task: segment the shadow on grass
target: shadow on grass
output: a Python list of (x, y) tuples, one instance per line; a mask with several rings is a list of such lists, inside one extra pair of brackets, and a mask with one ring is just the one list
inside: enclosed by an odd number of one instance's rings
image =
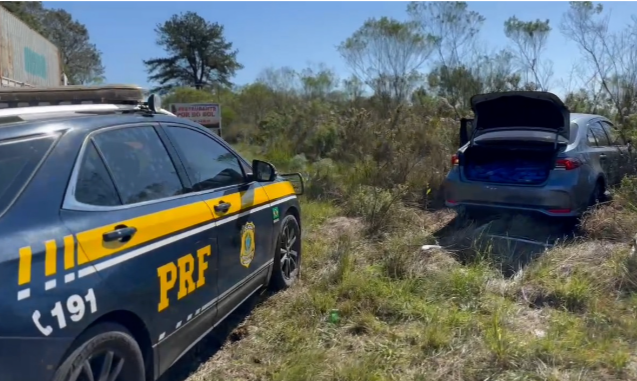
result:
[(579, 235), (578, 227), (579, 221), (573, 218), (552, 218), (541, 215), (526, 213), (510, 213), (490, 214), (473, 212), (470, 217), (462, 212), (448, 224), (433, 234), (441, 246), (454, 253), (457, 260), (465, 265), (485, 260), (499, 268), (505, 277), (511, 277), (541, 255), (548, 249), (557, 244), (567, 244), (575, 240)]
[(242, 304), (231, 314), (190, 350), (176, 363), (161, 376), (157, 381), (184, 381), (203, 364), (205, 363), (219, 351), (225, 343), (240, 341), (247, 333), (238, 326), (251, 314), (256, 307), (273, 295), (272, 291), (266, 290), (252, 296)]

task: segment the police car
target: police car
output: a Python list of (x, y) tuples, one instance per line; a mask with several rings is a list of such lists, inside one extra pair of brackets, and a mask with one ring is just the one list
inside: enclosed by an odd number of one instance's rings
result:
[(51, 89), (14, 89), (0, 91), (0, 278), (3, 292), (0, 298), (0, 381), (143, 381), (156, 379), (252, 294), (266, 287), (281, 289), (291, 286), (299, 276), (301, 253), (300, 206), (296, 196), (304, 191), (299, 174), (279, 175), (271, 163), (255, 160), (249, 163), (220, 138), (198, 124), (177, 117), (162, 109), (159, 98), (153, 94), (145, 101), (140, 87), (130, 86), (70, 87)]

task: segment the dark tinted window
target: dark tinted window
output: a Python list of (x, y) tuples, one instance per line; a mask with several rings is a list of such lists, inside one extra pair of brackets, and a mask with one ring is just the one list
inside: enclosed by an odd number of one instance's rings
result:
[(106, 168), (93, 143), (89, 142), (85, 151), (79, 173), (75, 193), (75, 197), (77, 201), (91, 205), (106, 206), (112, 206), (121, 205), (121, 202), (111, 178)]
[(186, 168), (193, 181), (193, 190), (198, 191), (217, 188), (232, 185), (244, 184), (245, 180), (238, 158), (220, 144), (213, 139), (203, 134), (187, 128), (177, 127), (168, 127), (167, 129), (184, 159)]
[(604, 146), (610, 146), (608, 138), (603, 130), (601, 126), (598, 122), (595, 122), (591, 124), (590, 129), (594, 135), (597, 141), (597, 145), (601, 147)]
[(55, 136), (43, 137), (17, 140), (4, 142), (0, 142), (0, 213), (1, 215), (20, 193), (57, 137)]
[(179, 177), (166, 149), (152, 126), (122, 128), (106, 131), (96, 135), (94, 139), (97, 146), (104, 158), (105, 162), (111, 173), (120, 196), (124, 204), (129, 204), (159, 199), (178, 195), (183, 193), (183, 188)]
[(604, 121), (600, 122), (609, 138), (610, 144), (613, 145), (623, 145), (625, 144), (618, 131), (611, 124)]

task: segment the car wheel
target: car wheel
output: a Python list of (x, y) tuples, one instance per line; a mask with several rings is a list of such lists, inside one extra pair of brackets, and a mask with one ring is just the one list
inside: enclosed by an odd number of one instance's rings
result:
[(301, 258), (301, 250), (300, 227), (296, 218), (292, 215), (286, 215), (284, 219), (281, 221), (279, 234), (275, 251), (271, 284), (271, 289), (276, 291), (288, 288), (297, 280), (300, 274)]
[(112, 323), (104, 323), (92, 327), (79, 337), (77, 341), (78, 344), (57, 370), (53, 379), (55, 381), (145, 381), (145, 369), (142, 353), (137, 343), (130, 333), (122, 326)]

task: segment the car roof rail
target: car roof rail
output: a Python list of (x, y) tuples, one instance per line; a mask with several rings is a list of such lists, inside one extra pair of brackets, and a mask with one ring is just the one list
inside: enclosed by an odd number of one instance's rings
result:
[(30, 115), (44, 113), (71, 112), (111, 112), (124, 111), (134, 112), (138, 111), (147, 113), (175, 115), (161, 108), (161, 101), (157, 95), (151, 94), (149, 98), (145, 100), (143, 89), (136, 85), (118, 85), (90, 86), (66, 86), (42, 88), (0, 88), (0, 116), (5, 117), (9, 116)]

